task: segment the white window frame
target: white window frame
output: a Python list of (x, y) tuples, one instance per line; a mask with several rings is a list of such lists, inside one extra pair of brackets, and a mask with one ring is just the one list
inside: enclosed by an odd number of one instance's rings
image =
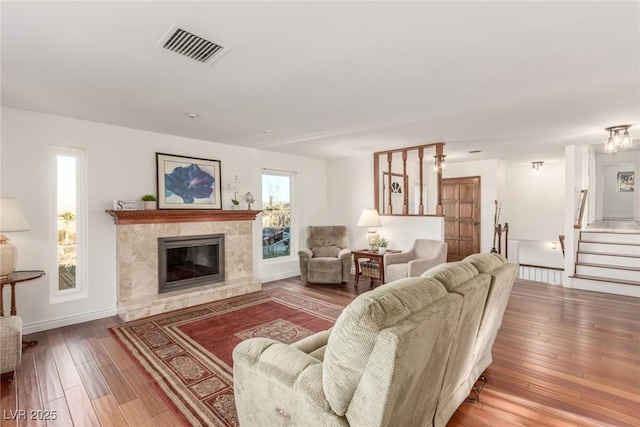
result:
[[(51, 146), (50, 189), (49, 215), (50, 221), (50, 266), (49, 282), (50, 290), (49, 297), (50, 303), (58, 303), (87, 298), (88, 294), (88, 227), (87, 166), (86, 151), (81, 149), (58, 146)], [(74, 157), (76, 161), (76, 272), (76, 288), (59, 290), (58, 258), (57, 253), (58, 243), (57, 196), (58, 170), (57, 166), (58, 156)]]
[[(261, 174), (261, 193), (264, 175), (282, 176), (289, 177), (290, 181), (290, 202), (291, 216), (289, 248), (290, 255), (279, 257), (266, 259), (262, 258), (262, 249), (260, 251), (260, 258), (263, 263), (268, 264), (283, 262), (288, 262), (297, 257), (298, 247), (298, 238), (297, 225), (298, 221), (297, 196), (297, 180), (298, 174), (294, 171), (280, 170), (263, 168)], [(262, 239), (261, 237), (260, 246), (262, 248)], [(261, 194), (260, 200), (262, 200), (263, 194)], [(260, 226), (260, 230), (262, 230), (262, 226)]]

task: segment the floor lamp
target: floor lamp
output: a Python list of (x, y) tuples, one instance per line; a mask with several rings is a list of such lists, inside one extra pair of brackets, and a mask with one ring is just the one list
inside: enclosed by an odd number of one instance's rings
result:
[[(9, 232), (28, 231), (30, 228), (16, 201), (10, 198), (0, 198), (0, 233)], [(17, 264), (17, 249), (4, 234), (0, 234), (0, 277), (5, 277), (14, 272)]]

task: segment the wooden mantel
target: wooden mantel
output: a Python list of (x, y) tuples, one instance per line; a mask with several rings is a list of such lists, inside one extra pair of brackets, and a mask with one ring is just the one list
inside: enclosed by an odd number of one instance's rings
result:
[(114, 223), (119, 225), (136, 224), (170, 223), (183, 222), (200, 222), (223, 221), (233, 221), (254, 220), (261, 210), (204, 210), (200, 209), (178, 210), (107, 210), (106, 213), (113, 217)]

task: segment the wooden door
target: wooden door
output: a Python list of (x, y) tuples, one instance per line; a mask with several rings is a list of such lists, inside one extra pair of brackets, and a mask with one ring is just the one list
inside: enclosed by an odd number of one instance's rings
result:
[(464, 177), (443, 179), (443, 197), (442, 201), (445, 218), (445, 241), (448, 245), (448, 254), (447, 261), (459, 261), (469, 255), (480, 251), (480, 177)]

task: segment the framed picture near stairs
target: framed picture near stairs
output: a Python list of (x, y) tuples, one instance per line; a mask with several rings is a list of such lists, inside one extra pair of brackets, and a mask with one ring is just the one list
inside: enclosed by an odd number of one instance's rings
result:
[(635, 171), (629, 171), (625, 172), (621, 171), (617, 173), (617, 181), (616, 179), (617, 187), (617, 192), (633, 192), (635, 184)]

